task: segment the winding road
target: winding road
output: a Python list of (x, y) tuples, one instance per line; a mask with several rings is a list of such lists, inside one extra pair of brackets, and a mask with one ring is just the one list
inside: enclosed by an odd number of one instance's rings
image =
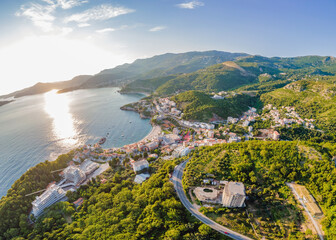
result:
[(182, 186), (182, 181), (183, 171), (188, 161), (185, 161), (179, 165), (175, 167), (172, 178), (172, 181), (174, 185), (174, 187), (182, 203), (192, 215), (205, 224), (224, 235), (233, 239), (240, 240), (252, 240), (252, 239), (248, 237), (238, 233), (217, 223), (205, 216), (201, 213), (198, 210), (195, 206), (191, 204), (187, 198)]

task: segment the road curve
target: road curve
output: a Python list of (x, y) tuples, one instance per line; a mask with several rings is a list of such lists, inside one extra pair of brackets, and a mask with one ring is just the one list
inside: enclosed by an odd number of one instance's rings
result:
[(224, 235), (233, 239), (240, 240), (252, 240), (252, 239), (248, 237), (231, 230), (215, 222), (202, 214), (191, 204), (187, 198), (182, 186), (182, 181), (183, 171), (188, 161), (185, 161), (179, 165), (175, 167), (172, 178), (172, 181), (174, 185), (174, 187), (182, 203), (192, 215), (205, 224)]

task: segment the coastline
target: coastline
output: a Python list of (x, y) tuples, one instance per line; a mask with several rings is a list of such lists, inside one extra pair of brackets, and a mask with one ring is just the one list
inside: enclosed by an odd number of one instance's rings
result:
[(142, 139), (141, 140), (136, 143), (138, 143), (150, 140), (154, 139), (153, 138), (161, 133), (161, 127), (158, 125), (152, 125), (152, 129), (150, 133)]
[(145, 92), (137, 91), (122, 91), (122, 90), (121, 88), (118, 92), (121, 94), (142, 94), (146, 96), (147, 97), (151, 95), (151, 93), (147, 92), (143, 91)]
[(154, 137), (159, 135), (162, 131), (161, 132), (161, 127), (158, 125), (152, 125), (152, 129), (145, 137), (140, 140), (130, 144), (124, 145), (123, 147), (132, 145), (137, 144), (144, 142), (146, 142), (153, 139)]
[[(88, 93), (84, 98), (83, 93), (78, 93), (71, 96), (73, 101), (77, 101), (80, 107), (78, 114), (83, 114), (79, 116), (83, 121), (83, 126), (74, 126), (78, 131), (79, 135), (74, 137), (77, 143), (68, 143), (66, 138), (61, 138), (52, 134), (50, 138), (40, 132), (35, 136), (40, 147), (38, 151), (34, 151), (34, 144), (27, 141), (25, 137), (19, 137), (20, 142), (16, 140), (20, 133), (15, 127), (14, 120), (7, 128), (17, 130), (6, 132), (5, 124), (2, 125), (3, 134), (0, 143), (9, 145), (6, 150), (1, 152), (2, 159), (0, 175), (4, 177), (1, 179), (0, 198), (7, 195), (7, 192), (20, 177), (30, 169), (47, 159), (52, 162), (56, 160), (58, 156), (66, 153), (78, 147), (95, 141), (95, 136), (104, 136), (108, 130), (113, 135), (112, 128), (115, 133), (114, 139), (122, 134), (130, 136), (126, 138), (121, 138), (117, 140), (120, 143), (107, 143), (104, 148), (120, 147), (124, 145), (129, 144), (143, 138), (151, 132), (152, 128), (149, 121), (141, 121), (138, 114), (122, 113), (120, 106), (140, 100), (144, 96), (127, 95), (121, 96), (115, 91), (119, 88), (103, 88), (99, 89), (87, 89)], [(33, 119), (32, 112), (41, 114), (41, 116), (45, 117), (43, 105), (37, 103), (43, 103), (44, 99), (43, 93), (32, 97), (31, 95), (20, 104), (9, 104), (4, 109), (0, 107), (2, 111), (8, 111), (14, 118), (17, 112), (21, 117), (21, 109), (29, 105), (29, 111), (24, 112), (25, 116), (29, 116), (29, 119)], [(83, 108), (88, 100), (93, 99), (99, 103), (96, 107)], [(47, 131), (52, 131), (56, 128), (52, 124), (54, 120), (47, 118), (49, 125), (44, 126)], [(38, 126), (35, 120), (31, 120), (28, 124), (33, 129)], [(111, 104), (105, 102), (105, 94), (112, 98)], [(29, 132), (32, 131), (24, 125), (21, 130)], [(21, 164), (12, 164), (22, 161), (19, 159), (30, 159)], [(125, 117), (128, 119), (126, 124), (118, 119)], [(4, 113), (0, 122), (5, 122)], [(127, 124), (130, 119), (135, 125)], [(15, 150), (17, 152), (15, 156), (10, 152)], [(122, 99), (119, 103), (112, 99)], [(97, 109), (103, 109), (99, 114)], [(84, 112), (88, 112), (88, 115), (84, 115)], [(10, 170), (5, 171), (6, 167)], [(64, 126), (57, 126), (61, 128)]]

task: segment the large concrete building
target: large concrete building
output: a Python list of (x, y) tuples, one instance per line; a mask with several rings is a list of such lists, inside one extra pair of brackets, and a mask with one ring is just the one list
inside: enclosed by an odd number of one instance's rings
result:
[(222, 197), (222, 203), (224, 207), (244, 207), (245, 205), (244, 201), (245, 201), (246, 196), (245, 191), (244, 184), (239, 182), (228, 182), (225, 186)]
[(75, 185), (82, 183), (86, 178), (86, 174), (78, 167), (74, 165), (69, 165), (63, 172), (63, 176), (66, 180), (71, 182)]
[(48, 186), (46, 191), (41, 195), (37, 197), (36, 198), (32, 203), (33, 207), (32, 212), (32, 214), (36, 217), (40, 216), (44, 209), (48, 207), (66, 197), (66, 192), (59, 186), (53, 183)]
[(87, 175), (91, 174), (93, 172), (98, 168), (99, 168), (99, 164), (88, 159), (87, 159), (80, 165), (80, 169)]

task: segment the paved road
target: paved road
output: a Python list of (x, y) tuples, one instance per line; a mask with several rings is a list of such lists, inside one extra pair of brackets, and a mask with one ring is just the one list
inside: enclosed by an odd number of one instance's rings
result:
[(176, 166), (173, 174), (172, 179), (174, 186), (175, 189), (180, 199), (183, 204), (191, 214), (205, 224), (217, 231), (233, 239), (240, 240), (252, 240), (252, 239), (248, 237), (231, 230), (217, 223), (200, 213), (195, 206), (192, 205), (187, 198), (183, 189), (182, 184), (182, 179), (183, 171), (187, 163), (187, 161), (184, 162), (180, 164), (181, 165)]
[(309, 211), (304, 203), (304, 202), (302, 198), (301, 199), (299, 195), (292, 184), (290, 183), (286, 183), (294, 193), (301, 204), (305, 210), (312, 222), (321, 240), (324, 240), (322, 231), (320, 230), (319, 226)]

